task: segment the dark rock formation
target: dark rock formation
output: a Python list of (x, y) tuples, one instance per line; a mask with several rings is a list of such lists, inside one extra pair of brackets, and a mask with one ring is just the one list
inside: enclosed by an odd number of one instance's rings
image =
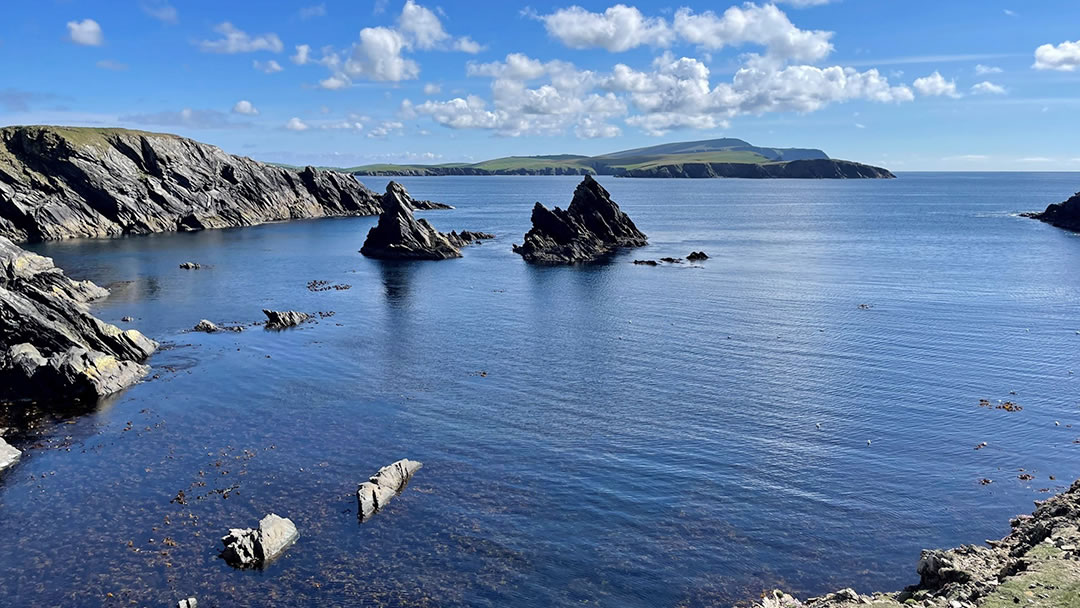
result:
[(693, 252), (686, 257), (687, 261), (702, 261), (710, 258), (705, 252)]
[(623, 169), (616, 171), (615, 175), (619, 177), (652, 178), (751, 178), (756, 179), (779, 178), (810, 179), (860, 179), (865, 178), (884, 179), (895, 178), (894, 174), (885, 169), (855, 162), (831, 159), (807, 159), (775, 163), (722, 163), (692, 162), (677, 164), (667, 164), (637, 169)]
[(79, 282), (69, 279), (47, 258), (23, 250), (0, 236), (0, 401), (25, 400), (92, 400), (121, 390), (135, 383), (150, 370), (140, 363), (157, 349), (156, 343), (135, 330), (124, 331), (89, 314), (88, 302), (108, 295), (108, 291), (88, 281)]
[(193, 262), (180, 263), (179, 268), (181, 269), (194, 270), (201, 269), (201, 265), (197, 263)]
[(1028, 213), (1022, 215), (1039, 220), (1060, 228), (1072, 231), (1080, 232), (1080, 192), (1076, 194), (1064, 202), (1049, 205), (1046, 210), (1040, 213)]
[(422, 463), (406, 459), (402, 459), (382, 468), (366, 482), (360, 484), (357, 491), (358, 507), (358, 517), (361, 522), (368, 520), (378, 511), (386, 506), (391, 499), (403, 491), (414, 474), (422, 467)]
[(459, 233), (454, 231), (446, 235), (448, 239), (452, 243), (460, 248), (471, 244), (478, 243), (484, 240), (490, 240), (496, 238), (494, 234), (464, 230)]
[(593, 169), (587, 168), (565, 167), (520, 168), (500, 169), (484, 169), (476, 167), (462, 166), (395, 166), (356, 170), (352, 173), (357, 176), (388, 176), (392, 177), (409, 176), (486, 176), (503, 175), (530, 176), (543, 175), (583, 175), (595, 173)]
[(424, 219), (418, 219), (413, 216), (414, 202), (402, 185), (395, 182), (389, 182), (386, 193), (381, 196), (382, 211), (377, 225), (370, 230), (360, 252), (365, 256), (380, 259), (427, 260), (439, 260), (461, 257), (460, 247), (467, 243), (461, 235), (446, 235), (437, 231)]
[(210, 333), (214, 333), (219, 331), (219, 327), (215, 324), (208, 320), (204, 319), (194, 326), (193, 331), (197, 332)]
[(652, 266), (654, 267), (660, 264), (655, 260), (633, 260), (633, 264), (637, 265)]
[(222, 538), (224, 549), (221, 556), (231, 565), (242, 568), (259, 567), (281, 555), (285, 550), (299, 539), (299, 533), (291, 520), (272, 513), (261, 519), (258, 531), (250, 528), (242, 529), (230, 529), (229, 533)]
[(643, 246), (647, 244), (647, 238), (610, 197), (609, 193), (590, 176), (586, 176), (576, 189), (571, 203), (565, 211), (557, 208), (550, 210), (537, 202), (532, 211), (532, 229), (526, 234), (522, 245), (515, 245), (513, 249), (527, 261), (533, 263), (568, 264), (594, 261), (609, 254), (617, 248)]
[[(379, 214), (379, 198), (350, 174), (309, 168), (299, 170), (269, 165), (227, 154), (219, 148), (177, 136), (116, 129), (32, 126), (0, 128), (0, 235), (17, 242), (82, 237), (99, 237), (244, 226), (289, 219)], [(419, 200), (419, 207), (435, 208), (434, 204)]]
[(17, 462), (21, 455), (21, 451), (8, 444), (3, 438), (0, 438), (0, 472), (11, 466)]
[(992, 607), (1019, 605), (1047, 607), (1075, 606), (1080, 587), (1080, 481), (1076, 481), (1068, 491), (1047, 500), (1036, 502), (1037, 507), (1033, 515), (1022, 515), (1011, 520), (1012, 532), (1001, 540), (987, 542), (987, 546), (968, 545), (953, 549), (923, 551), (916, 569), (920, 582), (900, 592), (863, 595), (849, 589), (802, 602), (780, 591), (767, 593), (758, 606), (762, 608), (851, 608), (867, 605), (895, 608), (911, 605), (948, 608), (957, 606)]
[(310, 315), (301, 312), (291, 311), (277, 311), (262, 309), (267, 318), (265, 329), (278, 330), (297, 326), (310, 319)]

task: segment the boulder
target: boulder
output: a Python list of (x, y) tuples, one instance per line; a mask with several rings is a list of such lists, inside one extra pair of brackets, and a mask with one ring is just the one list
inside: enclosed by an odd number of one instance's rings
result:
[(526, 262), (546, 264), (569, 264), (596, 261), (623, 247), (639, 247), (647, 244), (647, 238), (611, 198), (609, 193), (590, 176), (586, 176), (576, 189), (571, 203), (565, 211), (557, 208), (550, 210), (537, 202), (532, 211), (532, 229), (524, 236), (524, 243), (513, 248)]
[(406, 459), (402, 459), (382, 468), (367, 481), (360, 484), (357, 491), (358, 507), (358, 517), (362, 523), (369, 519), (387, 504), (391, 499), (404, 490), (413, 475), (422, 467), (422, 463)]
[(47, 258), (23, 250), (0, 236), (0, 400), (93, 400), (126, 388), (144, 376), (150, 369), (141, 363), (159, 346), (135, 330), (124, 330), (93, 317), (89, 312), (89, 301), (109, 295), (107, 291), (87, 281), (72, 281)]
[(272, 513), (261, 519), (258, 529), (230, 529), (229, 533), (222, 538), (224, 549), (221, 554), (227, 562), (234, 566), (244, 568), (259, 567), (278, 557), (290, 546), (298, 540), (299, 534), (292, 521)]
[(710, 258), (705, 252), (697, 251), (699, 252), (693, 252), (686, 257), (687, 261), (702, 261)]
[(192, 270), (201, 269), (201, 265), (197, 263), (193, 262), (180, 263), (179, 268), (184, 269)]
[(403, 186), (395, 182), (390, 182), (385, 193), (381, 198), (383, 210), (379, 217), (377, 225), (370, 230), (360, 252), (365, 256), (378, 259), (421, 260), (440, 260), (461, 257), (460, 244), (453, 242), (448, 236), (437, 231), (424, 219), (414, 218), (412, 200)]
[(194, 326), (193, 331), (200, 332), (209, 333), (213, 333), (219, 331), (219, 327), (215, 324), (208, 320), (204, 319), (199, 321), (199, 323)]
[(310, 319), (310, 315), (301, 312), (291, 311), (276, 311), (263, 309), (263, 313), (267, 316), (266, 329), (283, 329), (296, 326)]
[(21, 451), (8, 444), (3, 438), (0, 438), (0, 473), (17, 462), (21, 455)]

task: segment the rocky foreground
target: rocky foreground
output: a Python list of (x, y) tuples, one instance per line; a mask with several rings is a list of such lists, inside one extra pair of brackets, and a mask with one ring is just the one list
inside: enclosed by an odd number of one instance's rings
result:
[(1023, 216), (1039, 220), (1060, 228), (1072, 231), (1080, 232), (1080, 192), (1076, 194), (1064, 202), (1051, 204), (1042, 213), (1027, 213)]
[(1080, 608), (1080, 481), (1076, 481), (1068, 491), (1044, 501), (1036, 502), (1037, 507), (1032, 515), (1022, 515), (1013, 519), (1011, 533), (999, 541), (988, 541), (986, 546), (963, 546), (955, 549), (923, 551), (916, 569), (920, 582), (900, 592), (863, 595), (849, 589), (803, 602), (781, 591), (767, 593), (757, 606), (761, 608), (854, 608), (858, 606), (877, 606), (883, 608), (899, 608), (903, 606), (921, 606), (939, 608), (1002, 608), (1014, 606), (1045, 608)]
[(25, 251), (6, 238), (0, 236), (0, 401), (93, 400), (120, 391), (141, 379), (150, 369), (141, 363), (159, 346), (136, 330), (123, 331), (90, 315), (88, 303), (108, 295), (108, 291), (88, 281), (78, 282), (70, 279), (48, 258)]
[(462, 257), (461, 248), (474, 241), (493, 238), (490, 234), (468, 231), (446, 234), (440, 232), (424, 219), (414, 217), (413, 210), (417, 207), (403, 186), (395, 182), (390, 182), (382, 199), (383, 210), (376, 226), (370, 230), (360, 251), (365, 256), (378, 259), (399, 260), (441, 260)]
[[(378, 214), (382, 210), (380, 198), (346, 173), (307, 168), (300, 170), (275, 166), (224, 153), (220, 148), (177, 136), (119, 129), (30, 126), (0, 128), (0, 235), (16, 242), (86, 237), (101, 237), (246, 226), (281, 220)], [(446, 208), (426, 201), (415, 201), (416, 208)]]
[(532, 229), (526, 234), (522, 245), (515, 245), (513, 250), (528, 262), (546, 264), (570, 264), (596, 261), (622, 247), (635, 247), (647, 245), (647, 238), (611, 198), (609, 193), (590, 176), (586, 176), (576, 189), (573, 198), (567, 210), (556, 208), (549, 210), (538, 201), (532, 211)]

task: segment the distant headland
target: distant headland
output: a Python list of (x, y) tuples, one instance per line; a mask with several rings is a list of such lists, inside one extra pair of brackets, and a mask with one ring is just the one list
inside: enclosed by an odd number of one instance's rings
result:
[(833, 159), (820, 149), (758, 147), (739, 139), (720, 139), (672, 143), (621, 151), (593, 157), (576, 155), (524, 156), (505, 157), (472, 164), (456, 163), (433, 165), (408, 165), (378, 164), (339, 169), (360, 176), (534, 175), (607, 175), (619, 177), (656, 178), (785, 178), (826, 179), (895, 178), (887, 169), (850, 161)]

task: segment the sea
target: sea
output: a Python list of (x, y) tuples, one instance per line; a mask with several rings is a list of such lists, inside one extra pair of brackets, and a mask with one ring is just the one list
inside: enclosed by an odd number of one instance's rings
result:
[[(481, 230), (497, 236), (446, 262), (389, 262), (367, 259), (358, 252), (376, 217), (292, 221), (245, 228), (31, 245), (74, 277), (109, 287), (112, 296), (92, 306), (94, 315), (162, 342), (146, 381), (99, 404), (8, 413), (6, 439), (25, 454), (0, 480), (0, 603), (11, 606), (164, 606), (194, 595), (202, 606), (702, 607), (747, 605), (773, 587), (807, 597), (850, 586), (864, 593), (914, 584), (920, 550), (980, 542), (1008, 534), (1010, 520), (1080, 476), (1080, 236), (1017, 215), (1065, 199), (1080, 187), (1078, 173), (901, 173), (896, 180), (666, 180), (598, 178), (651, 242), (592, 265), (532, 267), (511, 250), (529, 228), (532, 204), (567, 206), (580, 177), (401, 177), (412, 196), (453, 204), (454, 210), (421, 212), (439, 230)], [(293, 520), (300, 541), (261, 570), (235, 570), (218, 555), (228, 529), (253, 527), (269, 512)], [(369, 521), (358, 522), (355, 488), (380, 468), (404, 457), (424, 463), (405, 491)], [(315, 312), (315, 321), (285, 332), (262, 329), (263, 309)], [(247, 329), (208, 335), (190, 331), (202, 319)], [(632, 264), (707, 252), (704, 262)], [(363, 181), (381, 191), (387, 177)]]

